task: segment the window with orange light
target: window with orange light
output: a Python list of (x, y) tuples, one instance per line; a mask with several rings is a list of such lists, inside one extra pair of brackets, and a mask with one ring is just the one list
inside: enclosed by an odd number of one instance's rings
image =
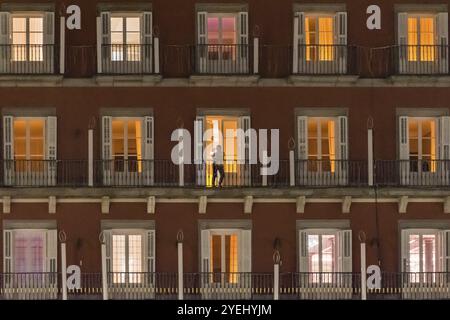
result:
[(334, 58), (334, 18), (331, 16), (305, 16), (305, 33), (306, 55), (306, 61), (332, 61)]

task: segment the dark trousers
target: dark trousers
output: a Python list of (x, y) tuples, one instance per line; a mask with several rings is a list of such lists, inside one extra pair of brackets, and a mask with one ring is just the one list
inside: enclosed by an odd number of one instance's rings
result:
[(212, 185), (215, 186), (216, 179), (218, 174), (220, 175), (219, 179), (218, 186), (221, 187), (223, 182), (225, 173), (224, 170), (224, 165), (220, 164), (213, 164), (213, 170)]

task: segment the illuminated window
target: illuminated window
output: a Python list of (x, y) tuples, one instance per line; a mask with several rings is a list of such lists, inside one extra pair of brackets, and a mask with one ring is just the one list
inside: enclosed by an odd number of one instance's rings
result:
[(112, 234), (112, 261), (113, 283), (140, 283), (143, 270), (143, 245), (142, 234)]
[[(403, 237), (404, 249), (407, 251), (403, 253), (404, 260), (403, 265), (403, 270), (412, 273), (409, 275), (410, 281), (414, 283), (419, 282), (432, 282), (436, 281), (434, 272), (438, 272), (440, 268), (439, 266), (438, 251), (438, 244), (443, 239), (439, 240), (440, 234), (438, 230), (409, 230), (403, 233)], [(445, 242), (443, 248), (445, 251)]]
[(408, 61), (435, 61), (435, 18), (426, 16), (409, 16), (408, 19)]
[(310, 160), (308, 164), (308, 171), (322, 171), (335, 172), (335, 163), (336, 155), (335, 151), (336, 147), (335, 130), (336, 124), (334, 119), (328, 118), (308, 118), (308, 160)]
[(306, 61), (332, 61), (334, 58), (334, 50), (333, 46), (334, 38), (334, 18), (331, 16), (305, 16), (305, 33), (306, 55)]
[(19, 273), (34, 273), (45, 272), (45, 235), (46, 235), (45, 231), (39, 231), (26, 230), (22, 231), (14, 231), (14, 245), (13, 252), (14, 262), (13, 271)]
[[(312, 274), (310, 279), (314, 282), (332, 282), (332, 277), (331, 273), (337, 271), (336, 264), (336, 247), (337, 245), (336, 240), (337, 238), (335, 233), (312, 233), (307, 235), (308, 265), (308, 269)], [(319, 273), (324, 273), (320, 275)]]
[(115, 161), (116, 171), (142, 172), (142, 118), (113, 118), (112, 123), (112, 156)]
[(141, 16), (113, 16), (111, 19), (111, 47), (112, 53), (111, 57), (112, 61), (141, 61)]
[(238, 237), (237, 233), (215, 232), (211, 236), (211, 270), (213, 273), (213, 281), (218, 282), (237, 283), (238, 261)]
[(12, 61), (43, 61), (43, 38), (44, 20), (43, 16), (32, 16), (12, 15)]
[(220, 59), (225, 60), (235, 60), (236, 56), (236, 51), (234, 47), (237, 43), (237, 16), (233, 14), (216, 14), (210, 13), (207, 18), (207, 28), (208, 58), (211, 60), (216, 60)]
[(16, 171), (23, 171), (28, 170), (35, 171), (39, 171), (43, 170), (45, 166), (42, 162), (45, 157), (45, 152), (44, 127), (45, 120), (37, 118), (33, 119), (31, 118), (14, 118), (14, 155)]
[[(237, 162), (238, 158), (238, 142), (236, 133), (239, 126), (239, 117), (210, 116), (206, 116), (206, 130), (212, 133), (210, 141), (206, 141), (206, 148), (212, 152), (220, 145), (223, 152), (223, 161), (225, 173), (238, 173), (240, 169)], [(212, 185), (212, 154), (207, 154), (207, 183), (208, 187)]]
[(437, 140), (436, 142), (437, 128), (436, 119), (409, 118), (409, 151), (410, 149), (409, 159), (412, 160), (410, 164), (410, 171), (418, 171), (427, 172), (429, 171), (436, 172), (436, 158)]

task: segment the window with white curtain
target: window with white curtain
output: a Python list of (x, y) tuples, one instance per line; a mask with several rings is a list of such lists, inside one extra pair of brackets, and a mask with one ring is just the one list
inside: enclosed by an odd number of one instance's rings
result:
[(111, 61), (141, 61), (141, 56), (141, 15), (137, 14), (133, 15), (115, 14), (111, 16)]
[(144, 271), (143, 264), (144, 245), (143, 240), (143, 235), (140, 233), (132, 233), (134, 232), (126, 233), (116, 233), (112, 235), (112, 261), (113, 283), (140, 283), (142, 280), (142, 272)]

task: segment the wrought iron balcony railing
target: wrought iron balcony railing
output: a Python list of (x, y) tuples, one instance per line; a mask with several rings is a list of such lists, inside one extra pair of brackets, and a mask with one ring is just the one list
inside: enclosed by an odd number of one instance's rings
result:
[(44, 75), (55, 74), (59, 69), (58, 65), (59, 59), (58, 47), (55, 45), (29, 44), (12, 44), (8, 45), (0, 45), (0, 74), (17, 75), (31, 75), (40, 74)]
[(358, 47), (347, 45), (300, 45), (296, 48), (294, 48), (293, 57), (293, 74), (306, 75), (353, 75), (359, 73)]
[(221, 45), (205, 44), (199, 44), (195, 46), (195, 72), (199, 74), (251, 74), (251, 66), (253, 51), (253, 46), (246, 44), (225, 44)]
[[(126, 300), (147, 299), (177, 299), (179, 287), (178, 273), (118, 272), (109, 272), (106, 277), (106, 284), (102, 283), (102, 273), (81, 273), (80, 288), (68, 288), (68, 299), (103, 299), (103, 288), (106, 288), (108, 299)], [(214, 300), (263, 300), (274, 299), (274, 273), (250, 273), (236, 272), (234, 273), (183, 273), (182, 288), (184, 299), (197, 300), (201, 299)], [(315, 272), (301, 273), (280, 273), (279, 278), (279, 298), (293, 300), (338, 300), (361, 299), (361, 277), (359, 273), (328, 272)], [(380, 287), (367, 289), (367, 298), (372, 299), (421, 300), (419, 299), (435, 300), (450, 299), (450, 272), (382, 272), (380, 282)], [(53, 273), (0, 273), (0, 300), (7, 299), (21, 300), (62, 299), (61, 274)]]
[(140, 74), (151, 74), (155, 73), (154, 46), (150, 44), (110, 44), (101, 46), (101, 71), (98, 73), (105, 74), (125, 75)]

